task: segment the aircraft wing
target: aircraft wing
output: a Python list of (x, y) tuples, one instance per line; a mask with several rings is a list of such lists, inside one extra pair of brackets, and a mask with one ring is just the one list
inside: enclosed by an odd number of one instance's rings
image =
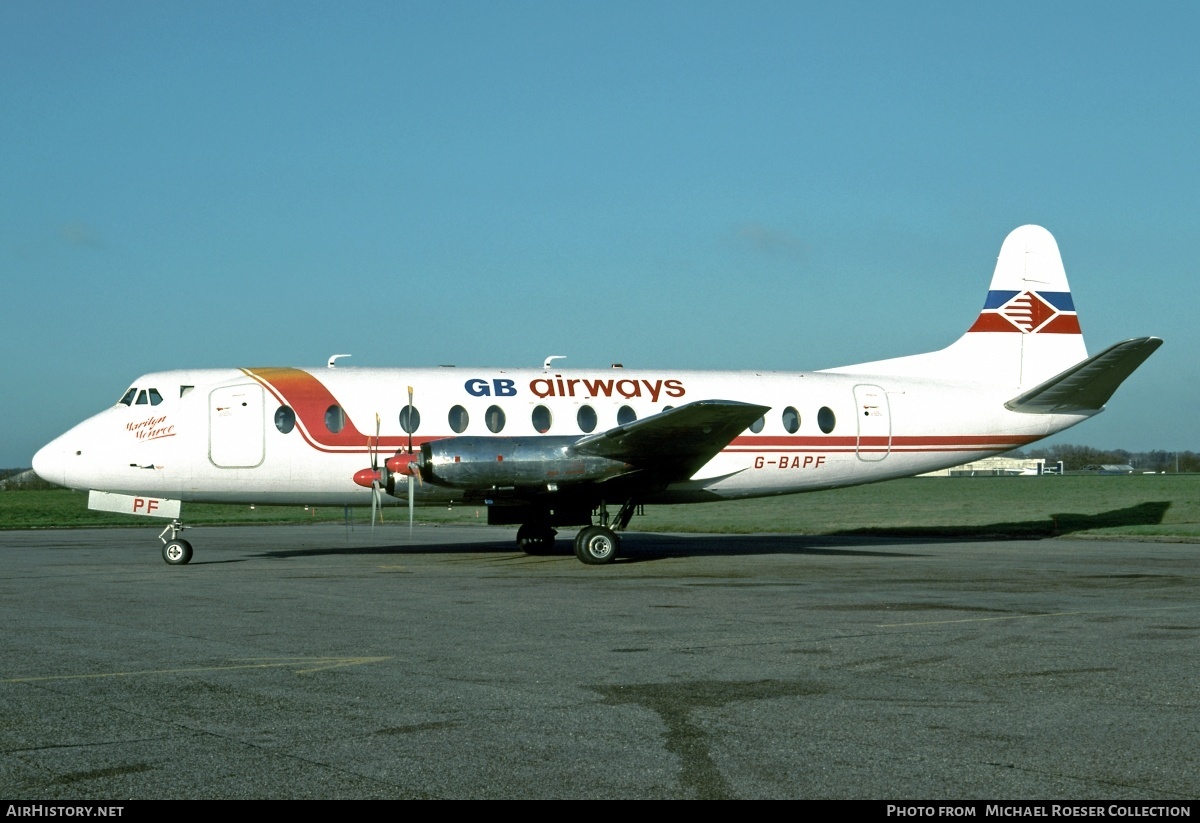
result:
[(671, 479), (689, 478), (717, 454), (754, 421), (770, 410), (767, 406), (728, 400), (705, 400), (691, 403), (575, 441), (571, 450), (577, 453), (617, 460)]
[(1100, 411), (1121, 383), (1164, 342), (1156, 337), (1143, 337), (1120, 342), (1094, 356), (1083, 361), (1028, 391), (1008, 401), (1005, 406), (1012, 411), (1037, 414), (1058, 413), (1084, 413)]

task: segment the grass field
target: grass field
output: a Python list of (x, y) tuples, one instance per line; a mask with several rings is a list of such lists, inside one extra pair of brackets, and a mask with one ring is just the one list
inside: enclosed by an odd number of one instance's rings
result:
[[(1105, 476), (948, 478), (912, 478), (871, 485), (776, 498), (684, 506), (650, 506), (630, 523), (630, 530), (717, 533), (781, 532), (826, 535), (865, 534), (919, 537), (950, 536), (1124, 536), (1200, 543), (1200, 475)], [(0, 491), (0, 529), (148, 526), (165, 521), (89, 511), (86, 493), (59, 491)], [(243, 505), (184, 504), (183, 517), (188, 525), (343, 522), (347, 515), (342, 508), (250, 507)], [(418, 523), (487, 523), (483, 507), (466, 506), (453, 508), (418, 508)], [(400, 502), (386, 509), (384, 528), (407, 525), (407, 509)], [(369, 509), (352, 509), (348, 515), (357, 524), (369, 522)]]

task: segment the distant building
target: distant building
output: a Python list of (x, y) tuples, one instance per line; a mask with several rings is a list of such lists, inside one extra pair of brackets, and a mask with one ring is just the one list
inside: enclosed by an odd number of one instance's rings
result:
[(1000, 456), (987, 458), (921, 475), (927, 477), (967, 477), (990, 476), (1040, 476), (1046, 474), (1061, 474), (1063, 470), (1061, 461), (1047, 467), (1045, 458), (1013, 458)]
[(28, 469), (9, 476), (0, 481), (0, 489), (11, 488), (21, 488), (31, 483), (40, 482), (40, 478), (34, 473), (32, 469)]

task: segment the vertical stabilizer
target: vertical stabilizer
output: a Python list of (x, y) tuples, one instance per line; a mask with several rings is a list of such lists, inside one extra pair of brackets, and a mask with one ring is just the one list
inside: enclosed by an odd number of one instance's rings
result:
[(1003, 243), (984, 305), (977, 319), (960, 339), (945, 349), (930, 353), (829, 370), (836, 372), (958, 379), (1023, 387), (1034, 386), (1084, 360), (1088, 356), (1056, 240), (1045, 228), (1028, 224), (1012, 231)]

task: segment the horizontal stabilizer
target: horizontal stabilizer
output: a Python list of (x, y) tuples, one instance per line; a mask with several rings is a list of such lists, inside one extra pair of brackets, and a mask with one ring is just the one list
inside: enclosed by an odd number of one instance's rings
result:
[(769, 411), (769, 407), (736, 401), (718, 400), (698, 401), (581, 439), (572, 446), (572, 452), (615, 459), (669, 478), (688, 478), (700, 469), (752, 423)]
[(1121, 383), (1164, 342), (1156, 337), (1144, 337), (1119, 342), (1100, 353), (1083, 361), (1007, 402), (1005, 406), (1012, 411), (1037, 414), (1060, 413), (1092, 413), (1100, 411)]

